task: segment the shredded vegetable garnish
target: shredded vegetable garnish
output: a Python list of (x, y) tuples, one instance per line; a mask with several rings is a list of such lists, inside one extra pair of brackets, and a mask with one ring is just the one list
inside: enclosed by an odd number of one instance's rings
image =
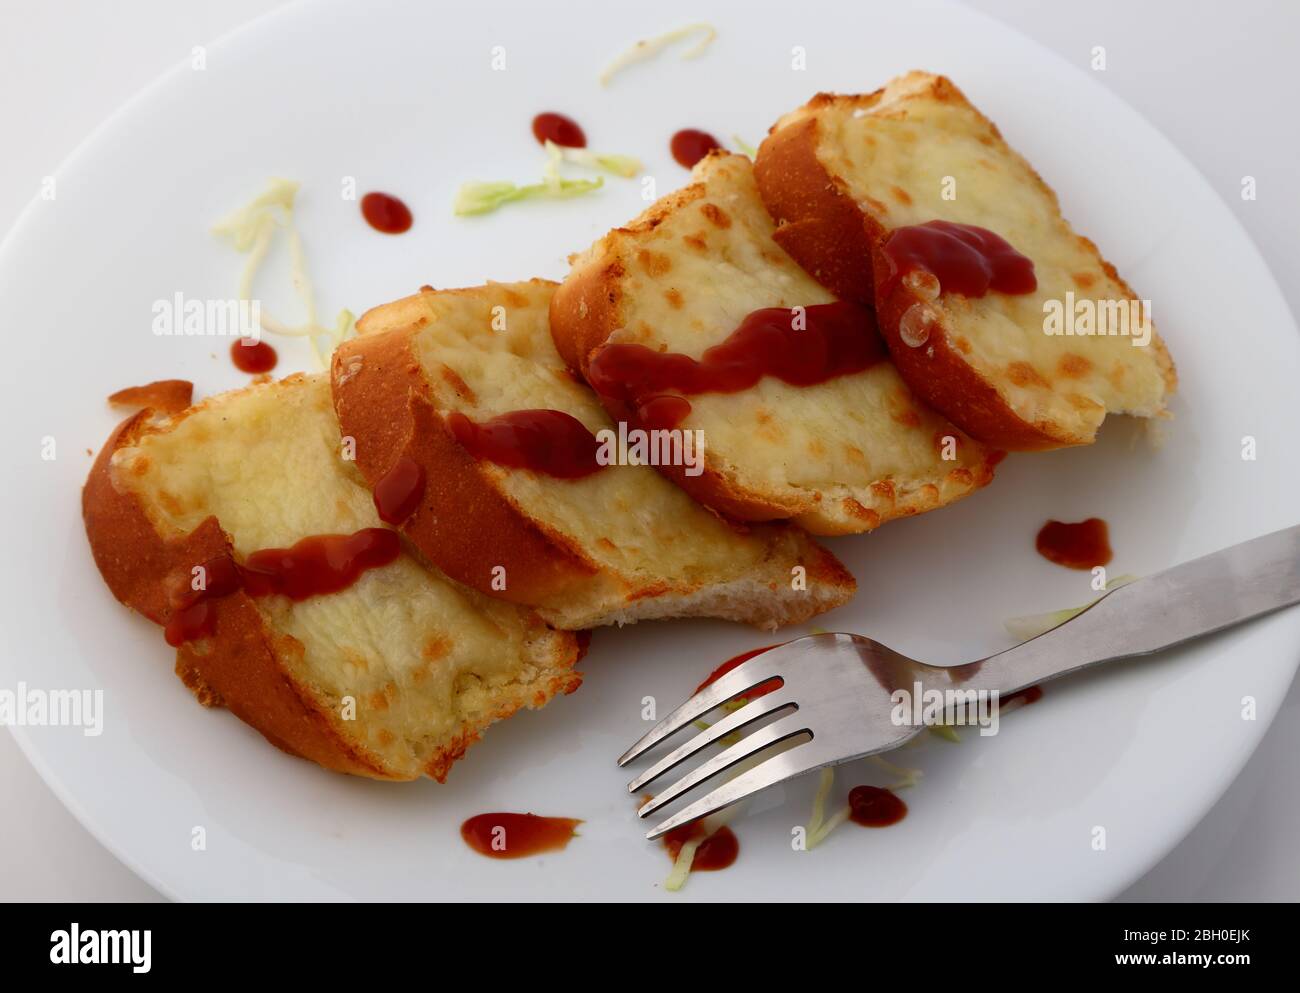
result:
[(917, 768), (901, 766), (888, 761), (881, 756), (868, 756), (868, 761), (893, 775), (900, 777), (898, 781), (886, 788), (894, 791), (915, 786), (923, 776), (923, 771)]
[(545, 148), (548, 155), (547, 176), (558, 176), (558, 164), (564, 162), (595, 170), (602, 171), (625, 178), (634, 178), (640, 171), (643, 165), (638, 159), (629, 156), (599, 153), (586, 148), (560, 146), (548, 139), (545, 143)]
[(541, 183), (520, 186), (508, 181), (490, 182), (471, 182), (463, 184), (458, 191), (454, 204), (454, 213), (459, 216), (479, 215), (489, 213), (510, 202), (534, 199), (565, 199), (591, 192), (603, 187), (603, 177), (592, 180), (575, 180), (563, 179), (556, 175), (546, 175)]
[[(1056, 627), (1081, 613), (1101, 598), (1097, 597), (1087, 603), (1080, 606), (1038, 614), (1010, 618), (1004, 621), (1005, 628), (1014, 637), (1020, 641), (1028, 641)], [(1119, 587), (1132, 582), (1139, 577), (1132, 575), (1125, 575), (1109, 580), (1105, 592), (1110, 592)]]
[(717, 36), (716, 28), (707, 23), (697, 23), (648, 39), (639, 41), (608, 65), (599, 78), (602, 86), (606, 86), (616, 74), (633, 65), (650, 59), (669, 46), (697, 34), (701, 35), (698, 41), (682, 53), (683, 60), (696, 58), (704, 52)]
[(752, 160), (757, 158), (757, 148), (749, 144), (738, 135), (733, 134), (732, 138), (734, 143), (740, 151)]
[(832, 766), (822, 770), (817, 791), (814, 797), (812, 812), (806, 830), (806, 850), (811, 850), (823, 842), (830, 833), (847, 819), (849, 812), (847, 804), (831, 816), (829, 820), (825, 819), (825, 807), (834, 783), (834, 771)]
[(268, 254), (276, 232), (283, 229), (288, 235), (291, 264), (291, 282), (304, 310), (305, 321), (297, 326), (287, 325), (260, 307), (260, 326), (263, 331), (286, 337), (307, 337), (320, 367), (327, 368), (330, 353), (353, 331), (354, 315), (346, 309), (340, 312), (332, 329), (317, 323), (314, 289), (308, 271), (301, 237), (294, 224), (295, 199), (301, 184), (285, 179), (273, 178), (265, 191), (245, 206), (234, 211), (213, 226), (212, 234), (230, 241), (235, 250), (248, 256), (238, 284), (238, 296), (241, 301), (252, 301), (255, 279)]
[(942, 724), (928, 725), (928, 731), (933, 735), (944, 740), (954, 743), (960, 743), (962, 739), (954, 726)]

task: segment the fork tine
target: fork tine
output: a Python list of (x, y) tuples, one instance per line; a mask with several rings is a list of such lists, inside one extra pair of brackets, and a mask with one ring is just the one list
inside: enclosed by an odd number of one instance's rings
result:
[(814, 747), (815, 742), (807, 742), (766, 760), (737, 777), (719, 786), (705, 796), (689, 805), (648, 832), (646, 836), (648, 840), (655, 840), (680, 826), (707, 816), (743, 800), (764, 789), (829, 764), (825, 750)]
[(808, 729), (805, 720), (796, 712), (758, 730), (724, 751), (714, 756), (657, 795), (639, 809), (638, 816), (643, 818), (710, 778), (764, 748), (777, 743)]
[(789, 693), (778, 691), (750, 701), (686, 742), (633, 780), (628, 787), (629, 793), (634, 793), (708, 745), (749, 724), (785, 707), (797, 706)]
[(618, 765), (625, 765), (699, 717), (731, 698), (778, 675), (776, 665), (781, 649), (797, 643), (791, 643), (771, 649), (741, 664), (696, 693), (657, 724), (618, 759)]

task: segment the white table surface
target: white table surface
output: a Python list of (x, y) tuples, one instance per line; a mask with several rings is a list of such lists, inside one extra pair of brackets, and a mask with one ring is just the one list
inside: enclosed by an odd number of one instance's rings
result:
[[(1293, 116), (1300, 93), (1300, 4), (1283, 0), (1091, 0), (1071, 5), (1030, 0), (969, 0), (971, 6), (989, 13), (1086, 69), (1094, 45), (1106, 46), (1108, 68), (1097, 76), (1161, 129), (1204, 174), (1236, 213), (1263, 253), (1294, 313), (1300, 313), (1300, 131)], [(143, 86), (201, 45), (280, 4), (273, 0), (0, 0), (0, 229), (7, 229), (41, 183), (94, 127)], [(1120, 898), (1133, 901), (1300, 900), (1300, 694), (1298, 681), (1261, 746), (1227, 794), (1185, 841)], [(7, 733), (0, 732), (0, 776), (4, 813), (0, 820), (0, 900), (161, 900), (94, 840), (46, 788)], [(1244, 175), (1256, 177), (1258, 198), (1244, 203), (1238, 193)]]

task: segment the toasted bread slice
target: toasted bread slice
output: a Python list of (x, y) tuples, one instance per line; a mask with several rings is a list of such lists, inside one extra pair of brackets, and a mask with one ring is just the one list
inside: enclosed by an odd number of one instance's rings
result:
[[(489, 723), (577, 687), (580, 646), (574, 635), (551, 630), (533, 613), (461, 588), (400, 550), (390, 562), (366, 570), (344, 590), (297, 600), (278, 593), (253, 597), (242, 588), (213, 599), (210, 632), (178, 645), (176, 672), (206, 705), (224, 705), (279, 747), (330, 769), (380, 779), (444, 778), (450, 766)], [(85, 523), (96, 563), (115, 596), (160, 625), (173, 619), (196, 566), (214, 569), (223, 559), (245, 564), (254, 551), (289, 548), (304, 538), (382, 527), (362, 479), (343, 459), (326, 376), (299, 376), (210, 398), (170, 418), (143, 409), (116, 429), (97, 459), (82, 495)]]
[(339, 348), (334, 364), (334, 402), (344, 434), (355, 439), (357, 465), (373, 487), (404, 457), (420, 464), (425, 484), (402, 527), (415, 546), (449, 575), (486, 593), (535, 606), (546, 620), (565, 629), (682, 616), (720, 617), (770, 628), (795, 623), (847, 601), (856, 583), (840, 563), (799, 529), (784, 525), (734, 526), (700, 506), (647, 465), (612, 464), (577, 478), (560, 478), (532, 467), (512, 467), (472, 456), (448, 428), (459, 415), (476, 424), (522, 411), (559, 411), (572, 417), (581, 438), (615, 428), (592, 391), (572, 375), (556, 350), (549, 331), (548, 310), (555, 283), (535, 281), (438, 292), (430, 290), (369, 311), (358, 324), (360, 336)]
[[(855, 373), (799, 387), (770, 375), (738, 393), (694, 393), (682, 428), (702, 430), (706, 441), (706, 471), (693, 479), (675, 471), (671, 477), (697, 499), (744, 521), (790, 518), (817, 534), (867, 532), (887, 520), (946, 505), (990, 481), (999, 454), (977, 443), (916, 401), (887, 358)], [(772, 241), (774, 227), (759, 198), (748, 158), (714, 153), (696, 166), (691, 185), (658, 201), (627, 227), (616, 229), (575, 260), (573, 270), (553, 299), (550, 326), (564, 360), (590, 378), (592, 356), (605, 345), (633, 343), (695, 358), (729, 338), (749, 315), (764, 308), (796, 308), (830, 303), (835, 299)], [(861, 331), (883, 355), (868, 312)], [(639, 423), (639, 413), (606, 401), (614, 413)]]
[[(1014, 451), (1090, 443), (1107, 412), (1159, 416), (1177, 381), (1169, 354), (1148, 320), (1128, 304), (1137, 297), (1090, 240), (1076, 234), (1062, 216), (1055, 194), (947, 78), (913, 71), (868, 96), (820, 95), (778, 122), (760, 148), (755, 169), (760, 192), (778, 226), (776, 240), (815, 277), (841, 297), (875, 303), (881, 328), (901, 374), (921, 398), (984, 443)], [(1014, 295), (994, 290), (980, 297), (934, 289), (934, 280), (903, 277), (884, 246), (897, 230), (937, 220), (991, 230), (1032, 261), (1038, 289)], [(1109, 316), (1110, 335), (1062, 334), (1065, 322), (1051, 323), (1076, 307)]]

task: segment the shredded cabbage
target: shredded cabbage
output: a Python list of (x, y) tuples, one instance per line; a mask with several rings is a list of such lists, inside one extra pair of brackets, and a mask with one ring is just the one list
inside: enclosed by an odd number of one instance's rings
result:
[[(1038, 614), (1010, 618), (1003, 622), (1006, 630), (1019, 641), (1028, 641), (1054, 628), (1078, 615), (1100, 599), (1098, 597), (1080, 606)], [(1115, 589), (1132, 582), (1139, 577), (1127, 574), (1110, 580), (1103, 595)]]
[(879, 755), (868, 756), (868, 760), (878, 767), (901, 778), (887, 788), (894, 791), (915, 786), (924, 775), (921, 769), (897, 765), (885, 759)]
[(730, 821), (738, 807), (733, 806), (703, 819), (700, 823), (701, 832), (683, 843), (669, 875), (665, 880), (664, 887), (667, 891), (676, 892), (684, 886), (689, 876), (696, 852), (701, 845), (718, 830)]
[(346, 309), (340, 311), (333, 328), (326, 328), (317, 322), (314, 288), (309, 275), (301, 237), (294, 224), (295, 199), (301, 184), (287, 179), (272, 178), (263, 193), (217, 222), (211, 229), (215, 236), (229, 240), (235, 250), (248, 256), (238, 283), (238, 296), (241, 301), (252, 301), (255, 279), (268, 254), (277, 229), (288, 234), (291, 263), (291, 281), (305, 313), (305, 322), (296, 326), (287, 325), (260, 307), (260, 326), (263, 331), (286, 337), (307, 337), (320, 368), (327, 368), (329, 355), (354, 330), (355, 316)]
[(592, 169), (604, 171), (625, 178), (633, 178), (641, 171), (642, 163), (634, 157), (593, 152), (589, 149), (560, 146), (549, 140), (544, 143), (549, 158), (545, 175), (558, 177), (558, 165), (561, 161)]
[(695, 58), (702, 54), (717, 36), (717, 31), (712, 25), (705, 23), (697, 23), (648, 39), (639, 41), (609, 64), (599, 77), (602, 86), (606, 86), (616, 74), (633, 65), (650, 59), (666, 48), (697, 33), (702, 33), (702, 37), (692, 46), (682, 53), (682, 60)]
[(757, 158), (757, 148), (744, 141), (740, 136), (733, 134), (733, 141), (740, 150), (744, 154), (752, 160)]
[(457, 193), (454, 204), (454, 213), (459, 216), (469, 216), (489, 213), (510, 202), (532, 199), (566, 199), (596, 190), (603, 186), (603, 177), (592, 180), (575, 180), (563, 179), (551, 172), (547, 172), (540, 183), (520, 186), (508, 181), (488, 182), (471, 182), (463, 184)]

